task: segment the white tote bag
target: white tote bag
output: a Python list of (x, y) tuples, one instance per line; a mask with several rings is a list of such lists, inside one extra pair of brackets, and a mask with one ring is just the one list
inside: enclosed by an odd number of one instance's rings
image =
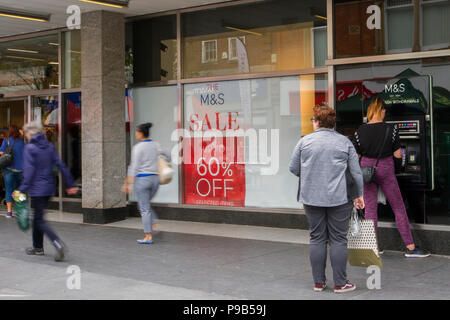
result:
[(165, 158), (161, 156), (161, 147), (159, 143), (157, 143), (158, 153), (159, 151), (158, 162), (158, 167), (159, 183), (162, 185), (170, 183), (172, 180), (174, 175), (174, 171), (169, 162), (164, 159)]

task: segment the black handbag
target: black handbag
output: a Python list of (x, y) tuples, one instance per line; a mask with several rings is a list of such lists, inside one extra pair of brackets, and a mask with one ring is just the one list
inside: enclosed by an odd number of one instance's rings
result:
[(4, 152), (0, 157), (0, 169), (3, 169), (9, 166), (13, 163), (13, 145), (10, 145), (9, 141), (9, 137), (7, 141), (8, 145)]
[(368, 184), (374, 181), (374, 180), (376, 169), (384, 147), (388, 138), (389, 134), (389, 125), (386, 129), (386, 130), (384, 138), (383, 143), (377, 157), (377, 162), (376, 160), (375, 166), (361, 166), (361, 168), (363, 179), (364, 184)]

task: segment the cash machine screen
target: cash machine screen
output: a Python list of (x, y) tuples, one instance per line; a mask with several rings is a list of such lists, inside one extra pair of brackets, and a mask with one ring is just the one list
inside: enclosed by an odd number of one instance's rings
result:
[(399, 133), (399, 135), (408, 134), (420, 134), (419, 121), (413, 121), (415, 120), (412, 121), (387, 121), (388, 123), (392, 123), (397, 125)]

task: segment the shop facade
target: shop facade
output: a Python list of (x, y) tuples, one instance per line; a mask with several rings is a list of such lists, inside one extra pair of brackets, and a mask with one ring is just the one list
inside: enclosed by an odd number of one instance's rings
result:
[[(146, 18), (131, 19), (127, 26), (127, 45), (133, 57), (134, 74), (127, 79), (134, 98), (134, 122), (138, 123), (153, 119), (165, 119), (164, 126), (154, 126), (153, 135), (171, 148), (183, 147), (183, 160), (177, 169), (178, 184), (162, 187), (154, 201), (184, 208), (211, 208), (216, 206), (237, 210), (282, 211), (291, 212), (300, 208), (295, 199), (297, 180), (286, 170), (290, 155), (300, 136), (311, 132), (311, 109), (314, 104), (326, 101), (338, 111), (337, 130), (351, 138), (356, 129), (363, 121), (363, 82), (369, 80), (429, 76), (429, 113), (433, 112), (433, 139), (426, 142), (433, 145), (432, 164), (424, 170), (432, 171), (433, 185), (419, 192), (420, 202), (408, 204), (412, 208), (420, 206), (420, 212), (409, 215), (412, 221), (422, 224), (449, 225), (449, 194), (447, 128), (450, 120), (448, 110), (450, 44), (448, 19), (450, 7), (449, 1), (277, 1), (219, 5), (196, 11), (183, 10)], [(206, 131), (232, 131), (239, 128), (244, 130), (244, 136), (236, 134), (230, 148), (243, 149), (234, 159), (225, 159), (225, 154), (214, 155), (207, 148), (213, 140), (198, 138)], [(266, 145), (253, 159), (248, 145), (258, 143), (260, 129)], [(172, 137), (177, 128), (184, 130), (182, 144)], [(201, 157), (194, 155), (194, 143), (203, 143)], [(226, 154), (228, 148), (224, 137), (221, 143)], [(275, 164), (270, 154), (277, 154), (279, 161)], [(269, 173), (275, 166), (278, 170), (274, 176)], [(271, 133), (277, 143), (271, 144)]]
[[(128, 18), (123, 21), (123, 39), (110, 45), (123, 56), (124, 63), (115, 65), (113, 72), (104, 66), (96, 75), (92, 66), (101, 59), (115, 61), (122, 58), (105, 54), (112, 50), (95, 47), (100, 56), (86, 55), (86, 49), (96, 45), (86, 41), (95, 12), (82, 16), (82, 31), (58, 30), (34, 37), (54, 51), (52, 58), (44, 58), (46, 66), (40, 67), (45, 77), (30, 89), (11, 73), (0, 75), (1, 104), (14, 99), (22, 101), (25, 111), (24, 120), (35, 119), (39, 111), (56, 133), (55, 143), (84, 190), (79, 199), (69, 199), (60, 188), (55, 209), (83, 212), (88, 222), (112, 221), (128, 215), (136, 215), (135, 196), (123, 199), (118, 192), (128, 163), (131, 146), (135, 144), (134, 129), (140, 123), (153, 122), (152, 137), (173, 153), (175, 174), (172, 183), (162, 186), (153, 201), (162, 218), (212, 222), (222, 222), (296, 228), (307, 226), (300, 205), (296, 201), (297, 179), (288, 172), (288, 164), (293, 148), (301, 136), (312, 132), (312, 106), (327, 101), (338, 113), (337, 130), (351, 138), (355, 130), (364, 120), (364, 100), (381, 93), (374, 91), (368, 94), (366, 83), (376, 81), (394, 85), (397, 80), (428, 77), (424, 116), (432, 128), (427, 136), (430, 152), (422, 155), (430, 164), (419, 169), (427, 171), (433, 183), (417, 192), (419, 202), (407, 204), (413, 209), (419, 205), (420, 213), (410, 213), (411, 222), (426, 226), (437, 226), (444, 232), (450, 223), (450, 1), (430, 0), (343, 1), (339, 0), (292, 0), (252, 1), (235, 1)], [(123, 89), (114, 89), (115, 95), (125, 92), (124, 103), (108, 115), (109, 94), (95, 92), (92, 88), (98, 76), (104, 88), (121, 88), (114, 77), (103, 76), (124, 70)], [(96, 172), (92, 156), (99, 147), (104, 151), (99, 163), (105, 163), (107, 168)], [(91, 198), (95, 190), (112, 198), (107, 201)], [(7, 50), (16, 39), (2, 39), (0, 44)], [(57, 109), (55, 122), (51, 122), (50, 105)], [(107, 219), (95, 219), (96, 215), (109, 215)], [(94, 108), (97, 102), (102, 104), (101, 112)], [(32, 71), (21, 67), (27, 76)], [(390, 214), (381, 220), (390, 221)], [(104, 184), (99, 190), (95, 183)], [(112, 122), (114, 130), (107, 128)], [(114, 167), (122, 168), (112, 173)], [(38, 64), (43, 61), (28, 61)]]
[[(42, 32), (32, 35), (21, 35), (0, 39), (1, 64), (0, 71), (0, 139), (4, 138), (10, 125), (15, 125), (21, 129), (26, 122), (37, 120), (42, 122), (47, 137), (53, 144), (69, 167), (77, 183), (81, 188), (81, 155), (80, 150), (81, 142), (80, 138), (81, 128), (81, 68), (80, 31), (59, 30)], [(73, 201), (65, 192), (59, 182), (60, 177), (56, 175), (57, 185), (53, 200), (57, 207), (64, 201)]]

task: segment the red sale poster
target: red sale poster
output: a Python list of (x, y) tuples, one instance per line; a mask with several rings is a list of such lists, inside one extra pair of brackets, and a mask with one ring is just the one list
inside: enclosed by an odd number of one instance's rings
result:
[(233, 112), (227, 111), (227, 93), (222, 91), (218, 84), (208, 84), (207, 86), (195, 89), (190, 97), (190, 111), (187, 115), (187, 128), (192, 136), (184, 138), (183, 147), (184, 187), (185, 204), (225, 206), (245, 206), (245, 187), (244, 138), (238, 131), (242, 125), (239, 121), (239, 112)]
[[(235, 153), (239, 148), (243, 150), (243, 137), (233, 137), (227, 139), (213, 138), (209, 141), (201, 138), (190, 138), (184, 140), (184, 157), (186, 161), (184, 165), (185, 183), (185, 202), (189, 204), (214, 205), (221, 206), (244, 206), (245, 202), (245, 164), (239, 162), (236, 156), (231, 159), (227, 159), (227, 151), (230, 155), (229, 149), (233, 147)], [(196, 143), (201, 146), (201, 152), (196, 152), (199, 148), (195, 146)], [(215, 146), (214, 150), (207, 150), (211, 145)]]

